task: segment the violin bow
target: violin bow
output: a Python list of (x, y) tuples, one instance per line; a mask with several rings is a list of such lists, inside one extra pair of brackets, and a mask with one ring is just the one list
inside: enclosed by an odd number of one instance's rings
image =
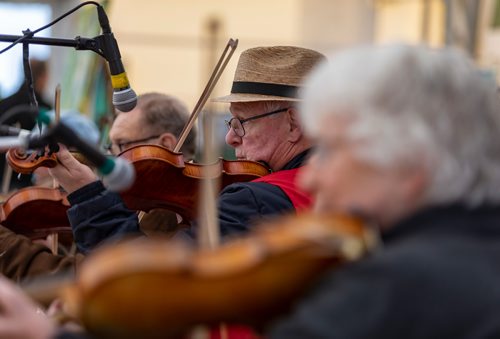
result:
[[(60, 110), (61, 92), (61, 88), (60, 84), (57, 84), (55, 91), (54, 107), (55, 111), (55, 122), (58, 123), (60, 119)], [(53, 232), (47, 236), (47, 242), (49, 243), (52, 254), (56, 255), (58, 252), (58, 234), (57, 232)], [(57, 189), (59, 185), (56, 179), (53, 178), (53, 189)]]
[(187, 123), (184, 127), (173, 150), (175, 152), (179, 152), (179, 151), (192, 128), (201, 110), (204, 106), (214, 88), (228, 63), (232, 56), (238, 44), (238, 39), (234, 39), (230, 38), (225, 47), (201, 95), (191, 114), (189, 119)]

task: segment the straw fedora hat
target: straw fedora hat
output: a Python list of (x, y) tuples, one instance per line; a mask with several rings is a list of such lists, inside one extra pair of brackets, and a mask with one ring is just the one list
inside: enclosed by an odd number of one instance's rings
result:
[(275, 46), (273, 47), (259, 47), (250, 49), (243, 51), (239, 59), (236, 70), (230, 95), (216, 98), (212, 101), (229, 103), (234, 102), (275, 101), (299, 101), (297, 94), (301, 84), (304, 78), (312, 69), (319, 62), (326, 59), (324, 55), (313, 50), (303, 48), (288, 46)]

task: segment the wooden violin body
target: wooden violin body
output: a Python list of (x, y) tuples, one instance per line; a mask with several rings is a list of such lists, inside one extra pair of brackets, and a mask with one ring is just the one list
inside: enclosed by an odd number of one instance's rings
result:
[(32, 239), (44, 238), (48, 235), (54, 233), (60, 234), (60, 241), (66, 244), (71, 244), (72, 240), (72, 232), (66, 212), (70, 206), (65, 194), (58, 189), (34, 186), (21, 189), (10, 195), (0, 206), (0, 224), (19, 234), (22, 234)]
[(89, 331), (101, 337), (140, 337), (145, 334), (157, 337), (179, 336), (199, 324), (211, 325), (219, 322), (260, 325), (286, 309), (326, 269), (341, 263), (360, 258), (374, 245), (376, 238), (371, 230), (355, 219), (346, 217), (320, 218), (308, 215), (290, 217), (273, 224), (264, 225), (251, 235), (222, 245), (214, 250), (201, 250), (188, 247), (181, 243), (146, 240), (142, 242), (135, 241), (101, 249), (88, 258), (81, 268), (75, 285), (65, 290), (64, 299), (70, 313), (82, 322)]
[(182, 154), (171, 151), (164, 147), (157, 145), (141, 145), (128, 149), (119, 155), (134, 164), (137, 178), (131, 188), (120, 195), (130, 209), (146, 211), (156, 208), (164, 208), (178, 213), (186, 220), (193, 220), (197, 215), (197, 209), (199, 197), (199, 187), (201, 180), (207, 177), (213, 179), (221, 179), (221, 188), (235, 182), (241, 182), (253, 180), (269, 173), (268, 169), (259, 163), (247, 161), (232, 161), (220, 160), (214, 164), (204, 165), (184, 162)]
[[(71, 227), (66, 212), (70, 206), (65, 194), (60, 189), (35, 186), (22, 189), (10, 195), (3, 203), (0, 216), (0, 223), (14, 232), (20, 234), (24, 235), (32, 239), (44, 238), (49, 235), (56, 233), (59, 235), (59, 242), (67, 246), (71, 245), (73, 241), (73, 236)], [(18, 149), (9, 149), (6, 154), (6, 158), (9, 164), (16, 173), (29, 174), (38, 168), (43, 167), (54, 168), (58, 163), (56, 153), (23, 152)], [(77, 153), (72, 153), (80, 162), (85, 163), (86, 159)]]

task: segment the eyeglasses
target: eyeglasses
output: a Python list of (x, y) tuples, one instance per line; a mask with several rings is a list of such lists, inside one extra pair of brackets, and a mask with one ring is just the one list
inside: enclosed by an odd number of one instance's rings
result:
[(109, 144), (105, 147), (111, 154), (118, 154), (129, 148), (133, 145), (136, 144), (145, 143), (146, 141), (160, 137), (162, 135), (153, 135), (155, 136), (146, 137), (146, 138), (129, 141), (116, 144), (113, 143)]
[(249, 121), (258, 119), (275, 114), (287, 111), (291, 108), (289, 106), (288, 108), (284, 108), (280, 109), (270, 112), (262, 114), (245, 119), (241, 119), (234, 117), (229, 120), (225, 120), (228, 130), (232, 128), (236, 135), (242, 138), (245, 134), (245, 130), (243, 126), (243, 124)]

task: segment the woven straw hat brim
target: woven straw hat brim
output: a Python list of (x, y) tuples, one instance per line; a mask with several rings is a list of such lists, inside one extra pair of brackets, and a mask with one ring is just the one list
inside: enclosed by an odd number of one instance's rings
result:
[(302, 100), (298, 98), (292, 98), (276, 96), (266, 95), (252, 94), (234, 93), (229, 95), (215, 98), (210, 101), (215, 102), (225, 103), (242, 102), (249, 102), (272, 101), (288, 101), (297, 102)]
[(239, 102), (278, 101), (301, 101), (298, 95), (304, 77), (311, 71), (313, 67), (325, 58), (321, 53), (308, 49), (292, 46), (272, 46), (270, 47), (255, 47), (242, 52), (239, 59), (235, 72), (231, 94), (213, 99), (211, 101), (224, 103)]

